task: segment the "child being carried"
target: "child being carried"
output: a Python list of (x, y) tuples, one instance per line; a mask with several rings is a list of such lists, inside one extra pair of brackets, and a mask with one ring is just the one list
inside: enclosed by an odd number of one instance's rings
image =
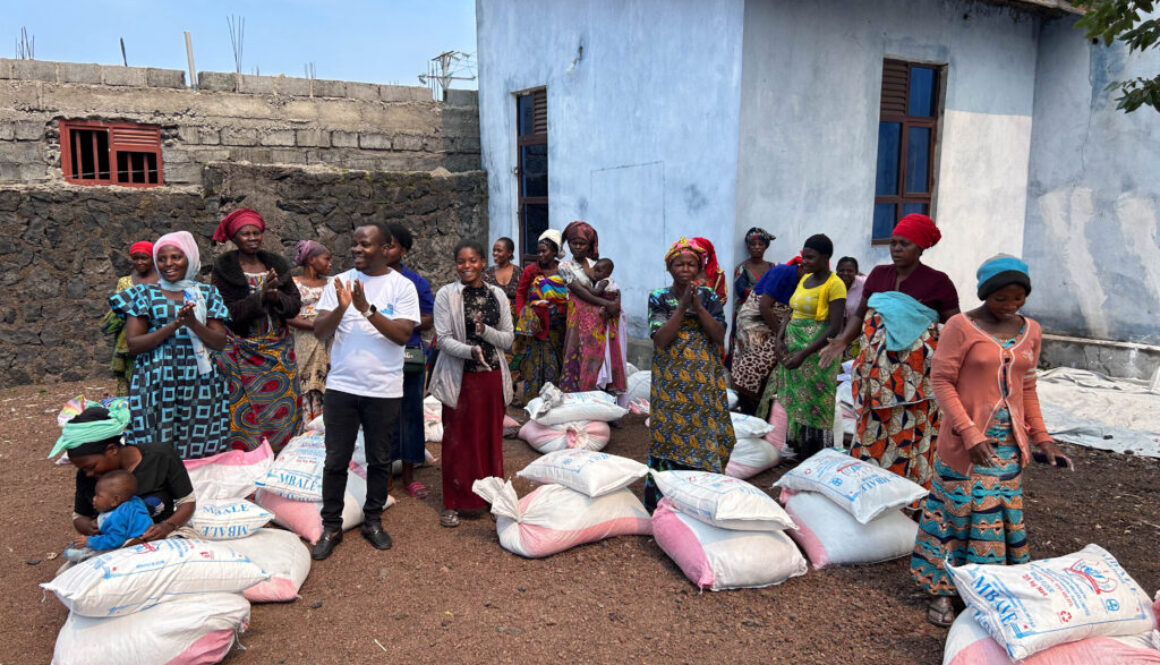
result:
[(149, 511), (142, 499), (136, 496), (137, 482), (132, 473), (124, 470), (115, 470), (101, 476), (96, 484), (92, 505), (99, 513), (97, 520), (99, 535), (78, 537), (63, 553), (67, 561), (77, 563), (105, 551), (118, 549), (130, 540), (142, 536), (153, 524)]

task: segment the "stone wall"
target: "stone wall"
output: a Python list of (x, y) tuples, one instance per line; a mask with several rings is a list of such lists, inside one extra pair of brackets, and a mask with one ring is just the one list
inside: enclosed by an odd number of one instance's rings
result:
[(110, 342), (98, 329), (117, 277), (130, 271), (125, 252), (130, 242), (181, 229), (192, 231), (202, 247), (203, 273), (208, 273), (213, 254), (229, 247), (212, 247), (210, 236), (224, 212), (240, 207), (256, 207), (271, 225), (265, 239), (267, 248), (291, 258), (295, 241), (305, 238), (319, 239), (335, 251), (334, 270), (349, 268), (350, 231), (365, 220), (398, 221), (409, 225), (417, 239), (408, 263), (429, 279), (435, 289), (454, 278), (451, 248), (461, 238), (487, 239), (485, 176), (480, 172), (374, 172), (320, 168), (215, 164), (205, 166), (199, 186), (140, 189), (71, 186), (63, 184), (0, 186), (0, 287), (9, 295), (0, 302), (0, 381), (5, 385), (75, 380), (109, 375)]
[(200, 72), (197, 89), (188, 88), (182, 71), (41, 61), (0, 59), (0, 157), (0, 183), (62, 181), (58, 120), (71, 119), (136, 122), (160, 125), (163, 139), (162, 171), (167, 185), (200, 184), (204, 166), (218, 161), (263, 164), (326, 165), (338, 168), (383, 171), (427, 171), (440, 167), (456, 172), (480, 169), (477, 98), (473, 91), (454, 91), (445, 102), (435, 102), (428, 88), (284, 77), (256, 76)]

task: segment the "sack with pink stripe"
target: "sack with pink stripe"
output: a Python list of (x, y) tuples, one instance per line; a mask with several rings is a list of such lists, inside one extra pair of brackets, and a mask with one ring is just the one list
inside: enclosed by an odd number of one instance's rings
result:
[(620, 489), (593, 498), (558, 484), (543, 485), (519, 500), (511, 483), (495, 476), (474, 481), (473, 492), (491, 504), (491, 511), (497, 518), (497, 531), (501, 547), (515, 554), (528, 558), (546, 557), (576, 546), (622, 535), (650, 535), (652, 531), (650, 518), (639, 499), (629, 489)]
[(534, 420), (530, 420), (519, 430), (519, 437), (539, 453), (548, 453), (568, 449), (578, 449), (600, 451), (606, 446), (611, 435), (609, 424), (601, 421), (578, 421), (554, 425), (543, 425)]

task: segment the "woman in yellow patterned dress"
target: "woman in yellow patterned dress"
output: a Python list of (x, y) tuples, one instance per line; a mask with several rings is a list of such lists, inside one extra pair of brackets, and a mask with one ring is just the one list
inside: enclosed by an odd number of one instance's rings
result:
[[(125, 329), (125, 318), (110, 310), (102, 321), (102, 331), (106, 334), (114, 337), (114, 351), (110, 366), (116, 378), (116, 396), (128, 396), (135, 366), (135, 357), (129, 353)], [(143, 283), (158, 283), (159, 277), (154, 265), (153, 256), (153, 243), (148, 241), (138, 241), (131, 245), (128, 253), (132, 267), (132, 272), (118, 279), (114, 294)]]
[[(648, 315), (649, 332), (654, 344), (650, 401), (650, 433), (652, 442), (648, 460), (649, 467), (658, 470), (701, 470), (722, 474), (736, 441), (728, 408), (721, 352), (725, 334), (725, 311), (713, 290), (696, 282), (695, 278), (704, 267), (704, 250), (682, 237), (666, 254), (666, 265), (673, 279), (672, 286), (653, 291), (649, 296)], [(646, 480), (645, 506), (651, 513), (660, 497), (660, 493), (651, 476)]]

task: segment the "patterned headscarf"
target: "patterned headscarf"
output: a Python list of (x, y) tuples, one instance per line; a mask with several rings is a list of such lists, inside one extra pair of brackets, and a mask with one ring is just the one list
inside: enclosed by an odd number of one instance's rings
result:
[(296, 246), (295, 263), (299, 266), (304, 266), (314, 257), (330, 253), (330, 250), (320, 243), (313, 240), (300, 240)]
[(746, 245), (755, 238), (761, 240), (768, 247), (776, 237), (765, 230), (758, 227), (752, 227), (745, 233), (745, 239)]
[(249, 225), (257, 226), (262, 232), (267, 228), (262, 216), (256, 211), (248, 208), (242, 208), (232, 212), (223, 219), (215, 230), (212, 239), (216, 242), (225, 242), (232, 239), (242, 227)]
[(566, 226), (563, 232), (563, 240), (567, 241), (574, 237), (578, 237), (588, 241), (589, 245), (589, 258), (594, 259), (599, 259), (598, 240), (598, 235), (594, 228), (586, 222), (578, 220), (570, 223)]
[(722, 302), (726, 301), (728, 294), (725, 276), (718, 264), (714, 246), (708, 239), (701, 237), (696, 237), (691, 240), (692, 244), (701, 247), (704, 251), (704, 267), (707, 285), (712, 288)]
[(665, 255), (665, 263), (667, 268), (677, 256), (687, 253), (693, 255), (697, 260), (702, 269), (705, 265), (705, 250), (685, 237), (682, 237), (673, 243)]

